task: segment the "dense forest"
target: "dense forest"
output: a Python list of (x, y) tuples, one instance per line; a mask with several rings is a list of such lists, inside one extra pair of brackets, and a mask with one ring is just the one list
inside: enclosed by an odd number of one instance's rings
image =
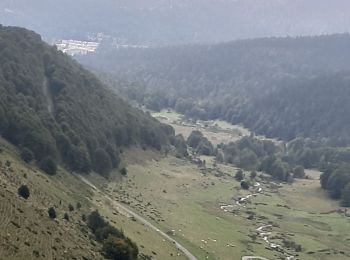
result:
[(224, 145), (215, 150), (209, 146), (199, 133), (192, 133), (188, 143), (199, 154), (217, 153), (217, 158), (222, 161), (235, 164), (248, 170), (262, 170), (283, 181), (287, 181), (300, 174), (302, 168), (316, 168), (324, 171), (321, 183), (323, 188), (327, 189), (333, 198), (342, 199), (344, 205), (349, 205), (349, 175), (350, 151), (348, 147), (350, 143), (350, 117), (346, 114), (349, 109), (350, 85), (350, 36), (347, 34), (326, 36), (290, 38), (273, 38), (239, 41), (224, 44), (183, 46), (137, 50), (114, 50), (104, 45), (95, 53), (78, 59), (100, 73), (100, 77), (125, 97), (154, 110), (170, 107), (192, 119), (213, 119), (220, 118), (230, 122), (242, 124), (256, 133), (275, 138), (279, 138), (285, 141), (283, 146), (278, 146), (268, 141), (260, 141), (254, 138), (246, 138), (241, 141)]
[(172, 128), (162, 124), (143, 112), (133, 108), (106, 88), (96, 77), (66, 55), (60, 52), (41, 41), (40, 36), (30, 31), (21, 28), (0, 26), (0, 135), (4, 138), (20, 148), (22, 152), (21, 156), (26, 162), (34, 159), (39, 163), (41, 168), (51, 174), (55, 173), (57, 162), (61, 163), (71, 170), (79, 172), (88, 172), (92, 169), (104, 175), (108, 174), (111, 169), (118, 166), (121, 147), (136, 144), (152, 147), (159, 150), (169, 143), (169, 138), (175, 136)]
[(116, 50), (102, 46), (98, 53), (79, 58), (82, 62), (103, 73), (103, 80), (128, 82), (121, 88), (117, 87), (120, 93), (154, 110), (158, 110), (165, 107), (171, 107), (190, 117), (204, 119), (221, 118), (233, 123), (241, 123), (258, 133), (268, 136), (291, 140), (299, 136), (318, 138), (326, 138), (331, 142), (338, 145), (349, 144), (350, 118), (344, 113), (350, 108), (347, 99), (350, 95), (349, 83), (350, 57), (350, 36), (346, 34), (328, 36), (289, 38), (273, 38), (239, 41), (215, 45), (199, 45), (148, 49), (142, 50)]

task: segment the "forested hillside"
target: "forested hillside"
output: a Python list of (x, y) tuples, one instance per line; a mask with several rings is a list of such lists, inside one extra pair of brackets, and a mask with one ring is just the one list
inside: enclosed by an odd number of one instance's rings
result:
[(133, 144), (139, 144), (160, 149), (168, 143), (168, 137), (173, 134), (173, 130), (140, 111), (133, 108), (102, 85), (99, 80), (72, 59), (41, 41), (40, 36), (30, 31), (21, 28), (0, 26), (0, 135), (23, 150), (23, 159), (31, 161), (34, 157), (47, 172), (54, 173), (56, 162), (61, 162), (71, 170), (81, 172), (87, 172), (93, 169), (106, 176), (112, 167), (117, 167), (120, 161), (119, 154), (121, 147)]
[(257, 133), (289, 140), (299, 136), (318, 138), (325, 137), (334, 144), (344, 144), (349, 143), (350, 118), (345, 113), (350, 109), (348, 100), (350, 96), (349, 82), (350, 60), (350, 36), (346, 34), (328, 36), (289, 38), (274, 38), (240, 41), (215, 45), (200, 45), (160, 48), (141, 50), (115, 50), (102, 47), (98, 53), (79, 59), (86, 64), (104, 73), (103, 80), (128, 81), (124, 88), (117, 88), (120, 92), (156, 111), (165, 107), (171, 107), (191, 117), (205, 119), (221, 118), (233, 123), (242, 123)]

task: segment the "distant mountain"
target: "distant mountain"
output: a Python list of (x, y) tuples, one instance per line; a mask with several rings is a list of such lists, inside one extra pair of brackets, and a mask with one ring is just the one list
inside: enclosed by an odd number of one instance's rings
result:
[(35, 30), (44, 35), (46, 39), (71, 38), (83, 40), (92, 35), (100, 33), (122, 42), (133, 44), (156, 45), (162, 45), (203, 42), (209, 43), (251, 38), (274, 36), (285, 36), (314, 35), (350, 32), (350, 3), (346, 0), (292, 0), (151, 0), (97, 0), (35, 0), (29, 2), (25, 0), (2, 0), (0, 4), (0, 23), (24, 26)]
[(66, 55), (41, 41), (40, 36), (30, 31), (21, 28), (0, 26), (0, 135), (21, 149), (32, 152), (36, 160), (40, 162), (49, 158), (54, 161), (61, 162), (71, 170), (82, 172), (87, 172), (93, 169), (103, 174), (107, 174), (112, 167), (117, 167), (119, 163), (119, 153), (122, 147), (134, 144), (138, 144), (159, 149), (168, 144), (168, 137), (173, 135), (173, 130), (140, 111), (133, 108), (102, 85), (96, 77)]
[(327, 138), (334, 143), (343, 145), (350, 142), (350, 121), (345, 111), (349, 111), (350, 87), (350, 36), (346, 34), (330, 36), (289, 38), (270, 38), (239, 41), (215, 45), (198, 45), (132, 50), (101, 49), (96, 53), (79, 59), (96, 70), (108, 73), (110, 77), (103, 75), (104, 79), (129, 81), (129, 87), (117, 88), (120, 92), (146, 106), (156, 110), (166, 107), (171, 107), (191, 117), (205, 119), (221, 118), (234, 123), (241, 123), (260, 134), (289, 140), (299, 136), (318, 138)]

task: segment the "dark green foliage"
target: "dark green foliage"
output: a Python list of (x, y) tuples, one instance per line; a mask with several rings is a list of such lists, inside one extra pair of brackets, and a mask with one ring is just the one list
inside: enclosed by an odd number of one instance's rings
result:
[(45, 158), (40, 162), (40, 169), (44, 171), (46, 173), (50, 175), (55, 175), (57, 171), (57, 166), (55, 160), (51, 157), (49, 156)]
[[(88, 172), (97, 165), (98, 171), (105, 175), (113, 167), (117, 167), (120, 161), (117, 147), (135, 144), (143, 144), (159, 149), (168, 144), (170, 136), (175, 134), (171, 130), (141, 111), (133, 108), (101, 84), (96, 77), (66, 55), (57, 51), (56, 47), (51, 47), (42, 41), (39, 35), (25, 29), (0, 26), (0, 134), (16, 146), (30, 148), (37, 162), (42, 162), (46, 157), (50, 157), (54, 162), (61, 162), (72, 171), (81, 172)], [(96, 162), (95, 157), (97, 149), (103, 149), (109, 158), (101, 166)], [(103, 159), (107, 158), (104, 153)]]
[(103, 149), (99, 148), (95, 151), (94, 156), (94, 170), (98, 173), (104, 176), (108, 176), (108, 173), (111, 171), (112, 167), (112, 163), (109, 154)]
[(288, 163), (281, 161), (283, 160), (277, 159), (273, 164), (272, 166), (271, 175), (276, 178), (283, 181), (288, 181), (291, 176), (290, 175), (290, 167), (288, 164)]
[(28, 199), (30, 195), (30, 193), (29, 189), (27, 185), (21, 185), (18, 190), (18, 194), (22, 197), (26, 199)]
[(94, 233), (99, 229), (107, 225), (103, 218), (99, 213), (98, 211), (94, 211), (90, 213), (87, 218), (87, 224), (88, 226)]
[(342, 205), (346, 207), (350, 207), (350, 181), (345, 187), (342, 192), (341, 201)]
[(69, 221), (69, 217), (68, 213), (64, 213), (64, 219), (68, 221)]
[(136, 260), (138, 256), (138, 250), (137, 245), (128, 238), (124, 236), (123, 232), (117, 229), (104, 220), (102, 216), (97, 211), (93, 211), (87, 218), (87, 226), (91, 229), (95, 236), (97, 241), (101, 242), (103, 246), (102, 249), (103, 253), (108, 259), (125, 260)]
[(257, 175), (257, 172), (255, 171), (251, 171), (250, 176), (251, 179), (255, 179)]
[(255, 170), (260, 170), (265, 172), (280, 180), (285, 181), (289, 181), (291, 177), (290, 173), (291, 169), (290, 163), (286, 161), (282, 157), (283, 153), (283, 149), (277, 146), (273, 142), (266, 140), (260, 140), (252, 136), (249, 137), (245, 137), (233, 143), (233, 142), (222, 146), (224, 157), (225, 162), (235, 164), (240, 167), (247, 170), (251, 170), (254, 175), (250, 175), (255, 178), (256, 174)]
[(213, 155), (214, 151), (214, 148), (210, 141), (205, 137), (203, 135), (200, 131), (196, 130), (193, 130), (187, 140), (187, 144), (194, 149), (195, 152), (201, 155)]
[(200, 131), (196, 130), (194, 130), (194, 132), (193, 130), (187, 139), (187, 142), (188, 146), (189, 146), (193, 148), (197, 148), (199, 144), (204, 137), (202, 133)]
[(79, 202), (77, 202), (76, 207), (78, 210), (82, 207), (81, 203)]
[(136, 245), (133, 243), (128, 239), (124, 239), (113, 236), (109, 236), (104, 242), (103, 245), (103, 249), (102, 249), (108, 259), (119, 260), (136, 260), (138, 255), (138, 251)]
[(331, 197), (335, 199), (341, 199), (343, 190), (348, 183), (350, 183), (350, 165), (342, 165), (334, 170), (329, 177), (327, 181), (326, 188), (330, 193)]
[(71, 204), (69, 204), (68, 207), (69, 211), (74, 211), (74, 206)]
[(176, 135), (171, 141), (171, 143), (176, 149), (176, 157), (181, 158), (186, 157), (188, 156), (187, 145), (185, 140), (182, 134), (178, 134), (180, 135)]
[(236, 172), (235, 177), (235, 179), (238, 181), (242, 181), (244, 179), (244, 175), (242, 170), (240, 169)]
[(242, 179), (240, 186), (241, 184), (241, 188), (247, 190), (250, 188), (250, 185), (247, 181), (243, 180)]
[(34, 156), (31, 150), (27, 148), (23, 148), (20, 155), (22, 160), (26, 162), (27, 163), (31, 162), (34, 158)]
[(293, 171), (293, 176), (296, 178), (304, 178), (305, 176), (305, 174), (304, 167), (299, 165), (300, 166), (295, 167)]
[(111, 234), (113, 236), (122, 237), (123, 235), (123, 233), (114, 227), (108, 224), (106, 224), (106, 225), (102, 227), (97, 229), (94, 234), (95, 234), (96, 238), (97, 241), (101, 242), (108, 238)]
[(51, 219), (55, 219), (57, 217), (56, 212), (56, 210), (52, 207), (51, 206), (48, 210), (48, 214)]
[(124, 166), (120, 171), (121, 175), (123, 176), (127, 176), (127, 172), (128, 173), (126, 168)]
[(111, 78), (123, 78), (124, 82), (133, 81), (132, 86), (128, 87), (115, 84), (120, 92), (131, 99), (157, 110), (168, 107), (174, 108), (179, 112), (193, 118), (210, 119), (221, 118), (234, 123), (242, 123), (259, 134), (291, 140), (299, 136), (316, 138), (326, 137), (342, 145), (350, 142), (348, 131), (350, 123), (346, 114), (350, 109), (349, 97), (350, 93), (348, 73), (342, 73), (350, 69), (350, 53), (347, 48), (350, 44), (350, 36), (345, 34), (319, 37), (276, 38), (249, 40), (213, 45), (186, 46), (159, 48), (151, 48), (143, 50), (105, 50), (83, 57), (82, 60), (92, 66), (111, 74)]

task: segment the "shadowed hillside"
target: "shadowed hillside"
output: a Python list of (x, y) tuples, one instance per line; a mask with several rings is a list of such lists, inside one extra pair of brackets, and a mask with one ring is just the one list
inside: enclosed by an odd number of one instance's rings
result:
[(152, 147), (159, 150), (168, 143), (168, 136), (174, 134), (172, 129), (158, 122), (142, 112), (133, 108), (108, 90), (91, 74), (70, 58), (41, 41), (40, 36), (30, 31), (13, 27), (0, 27), (0, 134), (7, 140), (24, 150), (28, 161), (33, 157), (41, 164), (43, 169), (49, 168), (49, 172), (54, 173), (54, 162), (61, 162), (71, 170), (82, 172), (87, 172), (93, 169), (104, 175), (119, 164), (119, 154), (121, 147), (136, 144)]

